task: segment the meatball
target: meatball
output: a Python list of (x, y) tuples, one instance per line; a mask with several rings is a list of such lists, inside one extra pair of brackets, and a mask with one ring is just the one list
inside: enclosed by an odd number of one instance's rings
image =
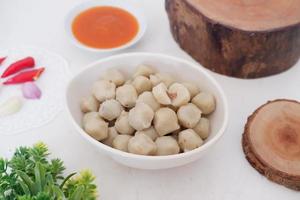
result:
[(100, 116), (95, 114), (96, 113), (92, 113), (90, 114), (85, 114), (88, 115), (84, 117), (83, 122), (83, 128), (90, 136), (99, 141), (106, 139), (108, 136), (108, 123), (105, 122)]
[(134, 134), (140, 134), (142, 133), (148, 136), (154, 141), (155, 141), (158, 136), (159, 136), (154, 127), (152, 125), (150, 128), (142, 130), (143, 131), (138, 131)]
[(108, 137), (104, 140), (102, 142), (107, 145), (112, 147), (113, 140), (119, 135), (115, 128), (116, 127), (109, 127), (108, 132)]
[(195, 127), (193, 128), (196, 133), (204, 140), (208, 138), (210, 131), (210, 123), (208, 119), (206, 118), (201, 118)]
[(132, 84), (135, 88), (138, 94), (140, 94), (146, 91), (151, 91), (152, 89), (152, 84), (150, 80), (146, 77), (142, 76), (138, 76), (133, 80)]
[(157, 138), (155, 142), (157, 146), (157, 150), (156, 155), (162, 156), (165, 155), (169, 155), (178, 154), (180, 150), (179, 146), (176, 140), (171, 136), (165, 136)]
[(128, 152), (128, 144), (129, 140), (133, 137), (129, 135), (119, 135), (117, 136), (116, 136), (112, 143), (112, 147), (121, 151)]
[(187, 88), (183, 85), (179, 83), (175, 83), (171, 85), (168, 90), (168, 93), (171, 99), (171, 104), (175, 107), (179, 107), (186, 104), (190, 101), (190, 94)]
[(213, 95), (209, 93), (205, 92), (201, 92), (192, 99), (192, 103), (196, 105), (202, 112), (204, 114), (209, 114), (213, 112), (215, 110), (216, 106), (215, 99)]
[(117, 88), (116, 93), (116, 98), (122, 105), (123, 106), (127, 108), (131, 108), (135, 106), (137, 98), (137, 92), (135, 88), (130, 84), (126, 84), (126, 85), (121, 86)]
[(135, 131), (133, 127), (130, 126), (129, 121), (129, 116), (128, 112), (122, 111), (121, 115), (118, 117), (115, 123), (115, 127), (117, 131), (121, 134), (130, 135), (134, 134)]
[(144, 103), (148, 105), (152, 108), (153, 111), (157, 111), (160, 107), (160, 105), (156, 100), (152, 93), (152, 92), (147, 91), (145, 92), (144, 92), (140, 95), (139, 96), (136, 102), (137, 103)]
[(112, 82), (117, 86), (119, 86), (123, 85), (125, 81), (125, 77), (124, 76), (119, 70), (115, 69), (109, 69), (111, 70), (107, 70), (104, 74), (102, 78), (105, 80)]
[(117, 100), (113, 99), (109, 100), (107, 100), (102, 103), (99, 110), (99, 115), (105, 119), (109, 121), (111, 121), (117, 118), (121, 113), (123, 109), (121, 105)]
[(113, 83), (106, 80), (102, 80), (94, 83), (92, 90), (92, 92), (95, 98), (102, 103), (103, 102), (106, 100), (113, 99), (115, 98), (116, 94), (116, 85)]
[(169, 96), (168, 97), (167, 89), (166, 85), (163, 83), (161, 83), (159, 84), (152, 89), (153, 96), (154, 96), (157, 101), (158, 102), (163, 105), (169, 105), (171, 104), (171, 100)]
[(154, 118), (154, 126), (157, 132), (160, 136), (163, 136), (168, 134), (180, 128), (177, 117), (176, 113), (171, 109), (169, 108), (161, 108), (157, 111), (156, 112)]
[(179, 135), (178, 142), (181, 149), (185, 152), (187, 152), (195, 149), (199, 147), (203, 144), (203, 141), (199, 135), (192, 129), (187, 129), (185, 130), (180, 132)]
[(185, 83), (182, 83), (188, 90), (190, 94), (191, 98), (192, 98), (198, 94), (199, 92), (200, 94), (200, 90), (196, 84), (187, 82), (183, 82)]
[(186, 128), (194, 128), (199, 121), (201, 117), (201, 112), (199, 108), (193, 104), (192, 103), (188, 103), (188, 104), (182, 106), (178, 109), (177, 114), (180, 125), (181, 125)]
[(149, 78), (150, 76), (151, 75), (155, 73), (153, 69), (150, 67), (146, 65), (139, 65), (137, 69), (133, 76), (134, 78), (138, 76), (144, 76)]
[(129, 140), (128, 145), (128, 149), (130, 153), (132, 153), (142, 155), (155, 155), (155, 154), (157, 150), (156, 144), (154, 143), (150, 137), (144, 134), (137, 134)]
[(146, 104), (142, 103), (138, 103), (136, 106), (129, 111), (129, 122), (130, 126), (139, 131), (146, 129), (150, 127), (154, 116), (154, 113), (151, 107)]
[(100, 102), (99, 104), (98, 100), (93, 96), (88, 96), (84, 98), (83, 98), (80, 104), (81, 111), (84, 113), (96, 111), (98, 110)]

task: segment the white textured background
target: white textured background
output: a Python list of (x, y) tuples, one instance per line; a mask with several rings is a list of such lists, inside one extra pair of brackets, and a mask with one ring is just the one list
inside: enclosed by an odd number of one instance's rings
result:
[[(0, 136), (0, 155), (9, 156), (15, 147), (21, 145), (29, 145), (41, 141), (47, 142), (54, 156), (63, 158), (69, 171), (78, 170), (85, 168), (89, 168), (96, 174), (102, 200), (202, 200), (254, 200), (277, 200), (281, 199), (294, 200), (299, 199), (300, 194), (268, 181), (251, 168), (245, 159), (240, 144), (241, 136), (247, 116), (253, 112), (255, 108), (269, 100), (277, 98), (291, 98), (300, 100), (300, 66), (299, 62), (294, 68), (280, 75), (258, 80), (241, 80), (228, 78), (214, 74), (213, 75), (222, 85), (228, 97), (230, 109), (230, 121), (226, 134), (210, 153), (197, 162), (183, 167), (160, 171), (144, 171), (127, 168), (117, 164), (105, 156), (100, 154), (92, 147), (82, 140), (72, 127), (64, 111), (53, 121), (41, 128), (15, 136)], [(39, 46), (58, 53), (67, 59), (70, 65), (70, 71), (75, 72), (91, 62), (110, 55), (88, 53), (76, 48), (69, 43), (64, 32), (63, 20), (65, 15), (72, 6), (83, 0), (0, 0), (0, 50), (23, 45)], [(163, 0), (132, 0), (132, 2), (144, 8), (148, 21), (148, 29), (142, 41), (132, 48), (124, 51), (146, 51), (167, 54), (191, 60), (192, 59), (179, 49), (171, 37), (165, 12)]]

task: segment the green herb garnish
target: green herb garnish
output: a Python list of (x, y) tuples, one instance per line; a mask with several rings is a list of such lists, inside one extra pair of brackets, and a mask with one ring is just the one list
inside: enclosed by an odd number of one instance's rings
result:
[(31, 147), (19, 147), (15, 152), (12, 158), (8, 160), (0, 158), (0, 200), (66, 200), (64, 199), (73, 200), (95, 200), (97, 196), (97, 189), (94, 183), (95, 177), (88, 171), (84, 171), (77, 175), (73, 173), (66, 177), (62, 176), (65, 169), (62, 161), (59, 159), (55, 159), (49, 160), (48, 158), (49, 154), (47, 146), (41, 142)]

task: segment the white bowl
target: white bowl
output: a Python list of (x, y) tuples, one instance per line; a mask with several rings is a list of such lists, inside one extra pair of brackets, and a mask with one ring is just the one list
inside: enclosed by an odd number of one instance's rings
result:
[[(179, 166), (189, 163), (198, 159), (212, 147), (222, 136), (226, 128), (228, 121), (228, 110), (227, 101), (223, 91), (219, 85), (209, 73), (205, 69), (200, 66), (184, 60), (160, 54), (144, 53), (130, 53), (110, 57), (95, 62), (89, 65), (82, 71), (73, 77), (68, 86), (66, 94), (67, 107), (73, 124), (84, 140), (86, 140), (98, 150), (106, 154), (116, 161), (130, 167), (144, 169), (161, 169)], [(158, 71), (167, 73), (172, 75), (179, 81), (190, 81), (196, 83), (202, 91), (207, 91), (212, 93), (216, 99), (217, 107), (215, 111), (210, 117), (212, 127), (211, 128), (211, 134), (203, 146), (189, 152), (175, 155), (165, 156), (144, 156), (127, 153), (112, 148), (97, 141), (88, 135), (81, 127), (81, 120), (83, 115), (80, 109), (80, 100), (85, 96), (90, 95), (92, 85), (106, 70), (114, 68), (119, 70), (129, 77), (134, 71), (139, 64), (146, 64), (151, 66)]]
[[(93, 52), (112, 52), (124, 49), (133, 45), (139, 41), (145, 33), (147, 25), (145, 17), (143, 14), (143, 12), (140, 8), (136, 7), (131, 3), (130, 3), (125, 0), (92, 0), (90, 1), (86, 1), (77, 5), (70, 10), (65, 19), (65, 29), (69, 39), (76, 46), (82, 49), (87, 50)], [(114, 48), (95, 48), (87, 46), (77, 40), (74, 36), (72, 32), (72, 24), (75, 17), (82, 12), (88, 9), (97, 6), (108, 6), (117, 7), (127, 11), (133, 15), (137, 20), (139, 25), (139, 30), (137, 34), (132, 40), (125, 44), (121, 46)]]

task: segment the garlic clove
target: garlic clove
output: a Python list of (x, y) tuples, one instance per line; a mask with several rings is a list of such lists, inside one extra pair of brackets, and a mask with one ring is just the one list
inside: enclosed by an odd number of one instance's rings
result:
[(3, 103), (0, 106), (0, 117), (3, 117), (14, 114), (20, 111), (23, 105), (22, 100), (20, 97), (13, 97), (7, 100)]

